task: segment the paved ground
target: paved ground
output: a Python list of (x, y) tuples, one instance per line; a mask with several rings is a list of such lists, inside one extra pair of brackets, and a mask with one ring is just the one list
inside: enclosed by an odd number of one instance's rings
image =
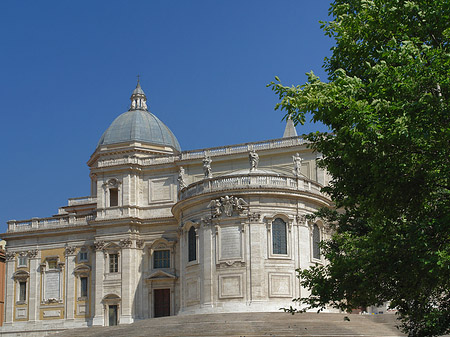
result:
[[(121, 325), (114, 327), (93, 327), (68, 330), (52, 336), (81, 337), (110, 337), (123, 336), (142, 337), (147, 336), (158, 337), (193, 336), (239, 336), (243, 337), (268, 336), (276, 337), (281, 336), (326, 337), (346, 337), (359, 336), (382, 337), (405, 336), (396, 327), (397, 323), (395, 315), (390, 314), (378, 315), (356, 315), (313, 313), (291, 315), (284, 313), (241, 313), (239, 314), (223, 314), (191, 315), (157, 318), (140, 321), (130, 325)], [(350, 318), (348, 322), (345, 317)]]

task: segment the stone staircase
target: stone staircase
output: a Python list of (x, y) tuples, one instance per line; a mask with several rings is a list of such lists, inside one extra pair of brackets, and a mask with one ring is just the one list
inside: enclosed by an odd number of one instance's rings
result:
[(93, 327), (68, 330), (50, 336), (79, 337), (106, 337), (125, 336), (140, 337), (146, 336), (159, 337), (192, 336), (239, 336), (243, 337), (268, 336), (289, 336), (320, 337), (343, 336), (347, 337), (358, 336), (370, 336), (383, 337), (406, 336), (395, 327), (398, 323), (396, 316), (391, 314), (377, 315), (354, 315), (323, 313), (309, 313), (292, 315), (278, 312), (276, 313), (233, 313), (173, 316), (143, 320), (129, 325), (122, 325), (111, 327)]

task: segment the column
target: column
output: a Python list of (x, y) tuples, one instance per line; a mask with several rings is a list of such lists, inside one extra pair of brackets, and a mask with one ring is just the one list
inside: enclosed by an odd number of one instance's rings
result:
[(76, 254), (75, 251), (75, 247), (66, 247), (65, 254), (66, 258), (66, 262), (65, 285), (66, 285), (65, 290), (65, 318), (69, 320), (73, 320), (76, 308), (75, 307), (75, 276), (73, 272), (75, 265), (75, 258)]
[(93, 279), (94, 307), (94, 312), (93, 325), (97, 325), (104, 326), (104, 310), (102, 301), (103, 297), (103, 287), (104, 265), (104, 251), (103, 253), (104, 241), (98, 241), (94, 243), (95, 253), (95, 261), (94, 272), (92, 272)]
[(39, 320), (39, 311), (40, 293), (39, 288), (40, 290), (40, 273), (39, 271), (40, 257), (38, 257), (38, 250), (31, 250), (28, 254), (30, 266), (29, 287), (29, 321), (34, 321)]
[(119, 320), (120, 324), (128, 324), (133, 322), (132, 311), (132, 307), (134, 300), (133, 295), (135, 289), (133, 279), (134, 264), (132, 252), (135, 250), (131, 248), (132, 241), (129, 239), (122, 239), (120, 242), (122, 249), (120, 259), (121, 257), (121, 271), (122, 275), (121, 294), (121, 312)]
[(14, 287), (14, 281), (13, 276), (15, 269), (15, 253), (6, 252), (6, 289), (5, 308), (4, 306), (5, 313), (5, 317), (4, 326), (11, 326), (13, 322), (14, 316), (14, 304), (15, 300)]

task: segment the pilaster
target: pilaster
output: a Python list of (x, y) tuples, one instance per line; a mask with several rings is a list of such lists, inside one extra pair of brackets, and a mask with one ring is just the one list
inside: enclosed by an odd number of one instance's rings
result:
[(122, 271), (121, 269), (122, 277), (121, 290), (122, 298), (120, 320), (120, 324), (128, 324), (133, 322), (133, 316), (132, 318), (134, 297), (133, 295), (135, 289), (133, 279), (133, 274), (135, 262), (133, 258), (133, 253), (136, 249), (131, 249), (131, 245), (132, 241), (129, 239), (125, 239), (120, 242), (122, 247), (121, 260)]
[(13, 276), (15, 268), (15, 254), (7, 252), (6, 257), (6, 291), (5, 308), (4, 306), (5, 314), (5, 319), (4, 324), (5, 326), (12, 325), (14, 317), (14, 304), (15, 300), (14, 287), (14, 281)]
[(39, 308), (40, 292), (39, 294), (40, 286), (40, 274), (38, 271), (40, 261), (40, 257), (37, 250), (28, 252), (28, 256), (30, 265), (29, 290), (29, 321), (35, 321), (39, 320)]
[(75, 310), (75, 277), (73, 272), (75, 265), (75, 256), (76, 256), (74, 247), (66, 247), (65, 253), (66, 261), (66, 273), (65, 277), (66, 279), (65, 286), (66, 284), (65, 291), (66, 304), (65, 309), (65, 315), (66, 319), (70, 320), (74, 320)]
[(212, 233), (211, 228), (208, 223), (202, 221), (201, 230), (201, 236), (202, 242), (200, 245), (199, 254), (202, 262), (203, 280), (201, 281), (202, 285), (201, 298), (201, 305), (212, 306), (213, 298), (213, 287), (214, 283), (213, 278), (213, 264), (216, 260), (212, 257), (216, 249), (213, 249)]
[(94, 286), (94, 312), (93, 325), (97, 325), (104, 326), (104, 309), (102, 301), (103, 297), (103, 286), (104, 264), (104, 251), (103, 253), (104, 241), (98, 241), (94, 243), (95, 253), (95, 273), (93, 273), (94, 278), (93, 282)]

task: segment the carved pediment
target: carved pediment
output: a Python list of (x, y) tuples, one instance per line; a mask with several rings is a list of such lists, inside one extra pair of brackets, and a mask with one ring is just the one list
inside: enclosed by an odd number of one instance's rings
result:
[(21, 281), (26, 281), (29, 277), (29, 272), (24, 270), (17, 270), (12, 276), (14, 280)]
[(144, 280), (148, 281), (146, 282), (159, 281), (176, 280), (177, 278), (178, 277), (168, 272), (162, 270), (158, 270), (152, 273)]
[(159, 238), (152, 243), (151, 248), (152, 250), (165, 249), (169, 249), (173, 247), (176, 242), (177, 241), (169, 239), (163, 238)]
[(105, 304), (111, 305), (112, 304), (119, 304), (121, 301), (121, 299), (119, 295), (112, 293), (105, 295), (102, 300), (102, 303)]
[(90, 266), (86, 265), (77, 265), (79, 266), (75, 267), (73, 273), (76, 275), (88, 275), (91, 269)]

